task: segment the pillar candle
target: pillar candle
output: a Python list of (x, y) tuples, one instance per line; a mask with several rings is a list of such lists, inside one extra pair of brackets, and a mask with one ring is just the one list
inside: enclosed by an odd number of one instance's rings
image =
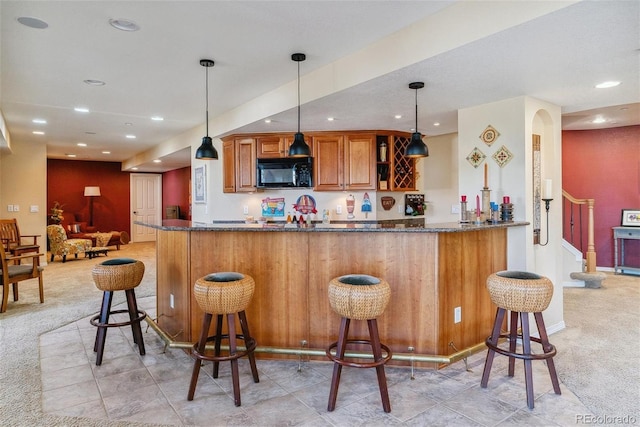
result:
[(552, 193), (552, 180), (550, 179), (545, 179), (545, 186), (543, 195), (543, 199), (551, 199), (553, 198)]
[(488, 188), (488, 165), (486, 162), (484, 165), (484, 188)]
[(480, 206), (480, 199), (478, 195), (476, 197), (476, 217), (480, 217), (480, 211), (481, 213)]

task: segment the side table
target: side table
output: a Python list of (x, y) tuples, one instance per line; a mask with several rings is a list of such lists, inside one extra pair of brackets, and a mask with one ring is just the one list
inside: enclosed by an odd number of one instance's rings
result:
[[(625, 264), (625, 240), (631, 239), (636, 240), (640, 240), (640, 227), (625, 227), (621, 226), (619, 227), (613, 227), (614, 243), (614, 273), (618, 275), (618, 271), (623, 274), (635, 274), (640, 275), (640, 265), (636, 266), (630, 266)], [(620, 257), (618, 257), (618, 250), (620, 246)]]

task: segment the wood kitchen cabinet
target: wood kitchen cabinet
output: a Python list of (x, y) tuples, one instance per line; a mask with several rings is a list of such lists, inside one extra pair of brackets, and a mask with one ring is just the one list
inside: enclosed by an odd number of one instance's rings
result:
[(375, 134), (364, 133), (360, 134), (352, 133), (344, 134), (319, 134), (313, 136), (314, 158), (314, 191), (369, 190), (376, 190), (376, 138)]
[[(263, 158), (283, 158), (288, 157), (288, 150), (294, 140), (294, 134), (287, 134), (286, 136), (282, 135), (276, 135), (256, 136), (256, 157), (260, 159)], [(311, 139), (307, 135), (305, 141), (312, 149), (313, 145)]]
[(237, 137), (223, 140), (223, 192), (227, 193), (240, 192), (251, 192), (256, 191), (256, 139), (251, 137)]
[(415, 159), (404, 156), (404, 152), (411, 139), (411, 135), (402, 133), (395, 133), (391, 134), (379, 134), (376, 136), (377, 156), (377, 189), (384, 191), (412, 191), (416, 190)]

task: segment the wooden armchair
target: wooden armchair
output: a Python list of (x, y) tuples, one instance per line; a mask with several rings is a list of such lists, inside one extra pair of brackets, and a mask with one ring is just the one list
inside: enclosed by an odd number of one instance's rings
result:
[(64, 228), (60, 225), (49, 225), (47, 228), (47, 234), (49, 241), (51, 257), (51, 263), (56, 255), (63, 257), (62, 258), (63, 263), (66, 262), (67, 255), (72, 254), (77, 258), (79, 253), (86, 253), (92, 246), (92, 240), (88, 239), (68, 239)]
[[(13, 300), (18, 301), (18, 282), (37, 278), (39, 283), (39, 291), (40, 303), (44, 303), (43, 280), (42, 274), (43, 268), (39, 264), (39, 258), (44, 255), (40, 253), (34, 253), (17, 256), (12, 256), (5, 250), (4, 245), (0, 245), (0, 285), (2, 288), (2, 298), (0, 308), (0, 313), (5, 312), (7, 307), (9, 290), (10, 283), (13, 288)], [(15, 262), (24, 259), (32, 259), (32, 264), (22, 264)]]
[[(26, 253), (39, 252), (39, 246), (37, 241), (38, 235), (21, 235), (19, 229), (16, 218), (10, 219), (0, 219), (0, 238), (6, 251), (15, 257)], [(23, 239), (32, 240), (24, 244)]]

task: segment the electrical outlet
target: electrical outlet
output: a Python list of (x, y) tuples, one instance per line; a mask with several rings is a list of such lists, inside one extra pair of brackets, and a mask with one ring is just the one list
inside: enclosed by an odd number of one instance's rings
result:
[(460, 206), (457, 204), (452, 204), (451, 207), (451, 213), (454, 214), (460, 214)]
[(243, 214), (246, 215), (249, 213), (249, 207), (246, 205), (244, 205), (243, 208)]
[(342, 207), (341, 205), (337, 205), (336, 208), (336, 214), (340, 215), (341, 213), (342, 215)]
[(460, 323), (461, 321), (461, 307), (455, 307), (454, 310), (454, 323)]
[(169, 303), (171, 309), (174, 309), (174, 295), (172, 294), (170, 294)]
[(404, 209), (402, 205), (398, 204), (397, 208), (397, 212), (400, 213), (404, 213)]
[(7, 205), (7, 210), (8, 212), (12, 212), (14, 211), (13, 209), (13, 205)]

